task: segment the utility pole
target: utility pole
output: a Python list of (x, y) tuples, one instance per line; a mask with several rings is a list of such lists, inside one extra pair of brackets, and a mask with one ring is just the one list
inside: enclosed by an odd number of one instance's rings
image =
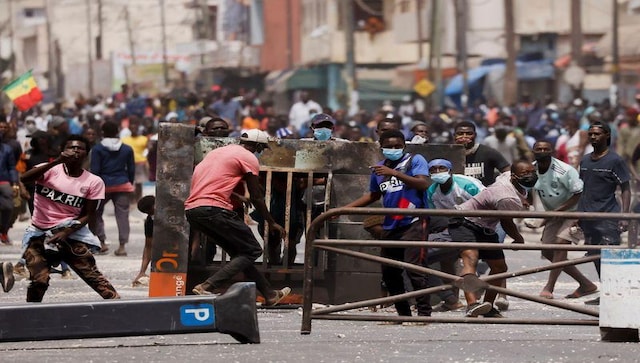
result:
[(456, 38), (458, 70), (462, 73), (463, 83), (461, 102), (463, 109), (467, 107), (469, 90), (468, 80), (467, 47), (467, 39), (466, 35), (467, 31), (467, 0), (455, 0), (456, 26)]
[(422, 30), (423, 26), (421, 12), (423, 0), (416, 0), (417, 9), (416, 12), (417, 35), (416, 40), (417, 38), (418, 52), (418, 64), (421, 64), (423, 61), (423, 43)]
[[(581, 4), (582, 0), (571, 0), (570, 7), (570, 23), (571, 27), (570, 34), (572, 64), (578, 67), (582, 67), (582, 37), (581, 14)], [(582, 93), (582, 85), (573, 87), (574, 98), (580, 97)]]
[(439, 46), (439, 30), (440, 26), (439, 7), (439, 0), (431, 0), (430, 28), (429, 33), (429, 44), (428, 67), (428, 76), (430, 81), (435, 85), (436, 89), (429, 97), (427, 103), (432, 110), (438, 103), (438, 86), (439, 88), (438, 80), (437, 71), (434, 71), (434, 60), (437, 56), (437, 49)]
[(292, 0), (286, 0), (286, 15), (287, 37), (286, 41), (287, 49), (287, 69), (292, 69), (294, 64), (293, 43), (293, 27), (292, 4)]
[(443, 24), (440, 20), (443, 6), (446, 5), (440, 0), (432, 0), (432, 9), (434, 22), (433, 26), (435, 31), (431, 35), (431, 44), (432, 48), (429, 52), (433, 52), (433, 58), (430, 60), (435, 61), (435, 68), (433, 77), (436, 88), (432, 95), (432, 104), (439, 108), (441, 106), (442, 92), (442, 71), (441, 67), (442, 53), (442, 28)]
[(612, 4), (612, 73), (612, 83), (610, 93), (610, 97), (612, 106), (617, 106), (618, 102), (618, 87), (620, 79), (619, 56), (619, 39), (618, 28), (619, 18), (618, 11), (617, 0), (611, 0)]
[(159, 0), (160, 6), (161, 17), (162, 39), (162, 46), (163, 64), (163, 68), (164, 84), (166, 88), (169, 84), (168, 64), (167, 57), (166, 31), (165, 5), (165, 0)]
[(349, 115), (357, 108), (357, 82), (355, 68), (355, 61), (354, 46), (355, 42), (354, 37), (354, 23), (353, 0), (342, 1), (343, 7), (343, 22), (344, 28), (346, 49), (345, 68), (348, 98), (347, 105), (349, 109)]
[(504, 0), (505, 22), (505, 45), (507, 56), (507, 60), (504, 81), (504, 105), (509, 106), (517, 101), (517, 89), (518, 83), (515, 62), (516, 58), (515, 39), (514, 3), (513, 0)]
[(87, 31), (88, 45), (87, 49), (88, 53), (88, 87), (89, 97), (93, 97), (94, 93), (93, 76), (93, 60), (92, 56), (93, 40), (91, 28), (92, 21), (91, 16), (91, 0), (86, 0), (87, 22)]
[(8, 0), (9, 22), (9, 31), (10, 45), (9, 43), (10, 49), (10, 57), (12, 58), (10, 70), (11, 70), (11, 77), (15, 79), (16, 67), (15, 47), (14, 21), (13, 23), (14, 17), (13, 0)]
[(128, 5), (125, 5), (124, 12), (125, 10), (125, 18), (128, 38), (129, 48), (130, 53), (133, 66), (134, 65), (136, 65), (136, 56), (134, 43), (133, 38), (131, 23), (130, 15)]
[(577, 66), (582, 66), (582, 37), (581, 14), (581, 0), (571, 0), (571, 7), (570, 11), (571, 21), (570, 20), (571, 28), (571, 53), (572, 61), (574, 61)]
[(47, 38), (47, 58), (48, 78), (48, 90), (54, 93), (57, 98), (63, 96), (57, 93), (58, 85), (55, 69), (56, 67), (54, 52), (53, 38), (52, 29), (52, 18), (53, 16), (51, 4), (50, 5), (51, 0), (45, 0), (45, 9), (47, 20), (46, 24)]
[(97, 18), (98, 26), (98, 35), (96, 39), (96, 59), (101, 61), (102, 57), (103, 33), (103, 26), (102, 9), (103, 5), (102, 0), (97, 0), (98, 2), (98, 20)]

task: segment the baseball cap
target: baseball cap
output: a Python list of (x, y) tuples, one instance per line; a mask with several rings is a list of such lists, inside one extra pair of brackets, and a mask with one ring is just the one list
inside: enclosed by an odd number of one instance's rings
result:
[(178, 118), (178, 114), (175, 112), (170, 112), (166, 115), (165, 119), (168, 123), (171, 119), (176, 118), (176, 119)]
[(264, 132), (257, 129), (251, 129), (242, 133), (241, 137), (240, 138), (241, 141), (252, 142), (257, 143), (268, 144), (268, 140), (269, 138), (268, 134)]
[(207, 116), (203, 117), (199, 120), (199, 126), (203, 128), (207, 126), (205, 125), (214, 118)]
[(333, 125), (335, 125), (335, 119), (331, 116), (327, 114), (323, 113), (322, 113), (314, 115), (311, 119), (311, 125), (315, 126), (321, 123), (325, 122), (329, 122)]

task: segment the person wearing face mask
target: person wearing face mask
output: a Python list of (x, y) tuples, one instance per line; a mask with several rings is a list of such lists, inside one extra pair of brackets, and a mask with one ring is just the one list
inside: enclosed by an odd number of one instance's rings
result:
[[(452, 164), (449, 160), (443, 159), (434, 159), (429, 162), (429, 169), (430, 177), (433, 183), (428, 189), (425, 195), (427, 204), (429, 208), (441, 209), (455, 209), (455, 206), (464, 202), (476, 195), (485, 188), (480, 181), (472, 177), (458, 174), (452, 174)], [(440, 241), (451, 242), (452, 240), (448, 230), (448, 218), (444, 216), (431, 216), (429, 226), (430, 228), (429, 241)], [(443, 301), (440, 310), (456, 310), (465, 306), (458, 301), (457, 290), (455, 296), (440, 296)], [(457, 252), (454, 256), (446, 255), (439, 259), (442, 271), (455, 275), (455, 261), (457, 261)], [(435, 282), (436, 277), (429, 276), (430, 286), (442, 285), (442, 280), (437, 285)], [(435, 254), (429, 251), (429, 259), (434, 258)], [(441, 253), (446, 253), (451, 250), (444, 249)], [(450, 289), (444, 292), (451, 292)]]
[[(368, 192), (344, 207), (363, 207), (371, 204), (382, 198), (382, 205), (386, 208), (406, 208), (410, 209), (425, 208), (423, 192), (428, 188), (428, 164), (422, 155), (406, 153), (404, 135), (400, 130), (390, 130), (381, 134), (379, 140), (382, 153), (385, 159), (370, 167), (372, 171)], [(383, 224), (384, 232), (382, 238), (388, 240), (407, 240), (411, 241), (422, 240), (428, 234), (426, 220), (411, 216), (385, 216)], [(418, 265), (424, 265), (426, 252), (423, 248), (414, 247), (404, 248), (381, 248), (381, 256)], [(399, 268), (383, 265), (382, 270), (382, 277), (390, 295), (397, 295), (405, 292), (402, 274), (403, 270)], [(428, 294), (416, 298), (416, 304), (419, 316), (430, 316), (432, 310)], [(426, 276), (406, 270), (414, 290), (424, 289), (428, 286)], [(411, 316), (411, 310), (409, 304), (406, 300), (394, 303), (399, 316)]]
[[(576, 205), (582, 193), (584, 184), (575, 168), (570, 165), (559, 160), (552, 156), (554, 148), (550, 142), (543, 140), (534, 143), (533, 151), (536, 161), (535, 165), (537, 170), (538, 180), (533, 189), (538, 195), (543, 206), (546, 211), (571, 211), (576, 209)], [(577, 219), (549, 218), (544, 220), (544, 228), (541, 238), (542, 244), (563, 244), (578, 243), (581, 238), (581, 233), (570, 231), (577, 223)], [(563, 268), (550, 271), (547, 283), (540, 293), (541, 297), (552, 299), (555, 285), (562, 270), (579, 283), (579, 287), (564, 298), (577, 298), (595, 293), (598, 287), (581, 273), (576, 266), (568, 266)], [(542, 250), (542, 256), (553, 263), (567, 260), (567, 250), (554, 251), (550, 250)]]
[[(483, 210), (510, 211), (522, 211), (528, 209), (527, 197), (538, 179), (533, 164), (526, 160), (519, 160), (512, 165), (510, 173), (504, 173), (491, 185), (467, 201), (454, 207), (464, 211)], [(499, 243), (496, 227), (500, 223), (508, 235), (514, 239), (514, 243), (524, 243), (524, 238), (520, 233), (512, 218), (478, 217), (452, 217), (449, 222), (449, 232), (453, 241), (462, 242), (476, 242)], [(502, 273), (508, 270), (502, 249), (488, 250), (466, 249), (461, 251), (463, 265), (462, 276), (476, 276), (478, 260), (483, 259), (487, 262), (490, 268), (490, 275)], [(493, 305), (498, 293), (492, 290), (485, 291), (484, 302), (479, 302), (475, 292), (464, 292), (467, 302), (466, 317), (502, 317), (500, 310)], [(489, 284), (503, 288), (506, 284), (505, 279), (490, 281)]]
[(313, 132), (313, 138), (303, 138), (300, 140), (331, 141), (349, 141), (344, 139), (334, 137), (333, 134), (335, 127), (336, 122), (334, 118), (327, 114), (321, 113), (313, 116), (310, 121), (311, 125), (311, 129)]
[(292, 290), (288, 287), (275, 291), (266, 278), (254, 265), (255, 260), (263, 254), (263, 250), (251, 230), (245, 223), (241, 215), (233, 211), (232, 194), (238, 184), (245, 182), (250, 195), (251, 202), (268, 223), (270, 231), (274, 231), (284, 238), (286, 233), (283, 227), (276, 222), (266, 206), (259, 178), (259, 163), (255, 155), (268, 147), (268, 135), (259, 129), (246, 130), (241, 136), (239, 145), (233, 144), (217, 148), (209, 152), (195, 167), (191, 183), (190, 194), (184, 204), (186, 217), (192, 229), (206, 235), (231, 256), (231, 260), (206, 280), (194, 287), (193, 293), (199, 295), (209, 295), (220, 292), (235, 276), (242, 272), (246, 278), (255, 282), (257, 290), (264, 296), (267, 305), (272, 306), (281, 302)]

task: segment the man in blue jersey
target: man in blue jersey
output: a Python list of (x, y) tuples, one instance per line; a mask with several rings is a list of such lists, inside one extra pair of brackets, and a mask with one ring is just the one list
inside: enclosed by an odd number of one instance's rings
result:
[[(379, 142), (385, 159), (370, 167), (372, 171), (368, 193), (344, 207), (361, 207), (369, 205), (382, 198), (382, 203), (385, 208), (403, 208), (412, 209), (425, 207), (423, 194), (428, 186), (428, 164), (422, 155), (406, 153), (404, 135), (399, 130), (392, 130), (381, 133)], [(424, 220), (411, 216), (396, 215), (385, 217), (383, 225), (384, 232), (382, 238), (388, 240), (425, 240), (428, 232)], [(420, 247), (401, 247), (397, 248), (381, 248), (381, 256), (418, 265), (424, 265), (426, 256), (425, 249)], [(397, 295), (405, 292), (402, 274), (403, 270), (393, 266), (382, 265), (382, 276), (390, 295)], [(419, 316), (430, 316), (432, 311), (428, 294), (416, 298), (416, 304)], [(418, 290), (427, 288), (426, 276), (412, 271), (406, 271), (414, 290)], [(400, 316), (411, 316), (410, 304), (406, 301), (395, 302), (395, 308)]]

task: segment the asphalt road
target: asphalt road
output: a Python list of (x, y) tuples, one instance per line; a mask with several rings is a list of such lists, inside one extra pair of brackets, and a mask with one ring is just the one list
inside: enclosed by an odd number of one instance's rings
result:
[[(0, 343), (0, 362), (128, 362), (133, 361), (156, 362), (194, 361), (237, 362), (433, 362), (447, 361), (458, 362), (631, 362), (640, 360), (640, 345), (636, 343), (609, 343), (600, 341), (599, 327), (588, 327), (541, 325), (474, 325), (436, 323), (425, 326), (380, 325), (375, 322), (313, 320), (311, 335), (300, 335), (301, 309), (258, 309), (261, 344), (241, 345), (228, 335), (216, 333), (181, 335), (153, 335), (149, 336)], [(147, 297), (147, 287), (131, 287), (131, 281), (139, 269), (143, 243), (143, 215), (135, 211), (131, 216), (132, 231), (128, 257), (117, 257), (113, 255), (97, 256), (98, 266), (107, 276), (125, 300)], [(78, 279), (64, 280), (54, 274), (44, 302), (99, 301), (99, 296)], [(510, 298), (510, 309), (504, 314), (510, 318), (540, 319), (545, 318), (587, 318), (579, 314), (514, 298)], [(506, 256), (510, 269), (514, 270), (544, 264), (536, 251), (509, 251)], [(537, 294), (544, 284), (547, 273), (509, 279), (509, 287), (526, 293)], [(0, 246), (0, 260), (16, 262), (20, 254), (19, 240), (27, 223), (18, 223), (10, 233), (14, 246)], [(24, 304), (28, 280), (19, 280), (11, 292), (0, 296), (0, 305)], [(567, 300), (562, 297), (574, 290), (576, 286), (567, 276), (561, 276), (556, 288), (556, 300), (583, 305), (585, 299)], [(108, 209), (106, 221), (108, 237), (115, 238), (117, 234), (114, 219)], [(580, 269), (595, 281), (596, 275), (592, 265), (583, 265)], [(461, 317), (463, 312), (434, 313), (437, 316)], [(530, 232), (524, 235), (528, 242), (537, 241), (538, 235)], [(392, 310), (386, 309), (375, 314), (393, 314)], [(371, 314), (365, 310), (358, 310), (357, 314)]]

